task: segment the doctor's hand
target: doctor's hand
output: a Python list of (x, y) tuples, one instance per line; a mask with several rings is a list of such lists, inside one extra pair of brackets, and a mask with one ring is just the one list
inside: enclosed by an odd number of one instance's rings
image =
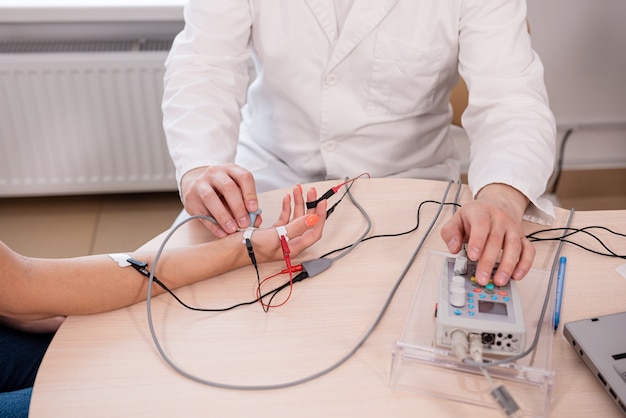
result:
[[(198, 215), (211, 216), (217, 221), (217, 225), (208, 221), (203, 221), (204, 225), (217, 237), (221, 238), (238, 230), (250, 226), (249, 212), (255, 212), (258, 208), (258, 199), (253, 175), (247, 170), (235, 164), (226, 164), (217, 166), (201, 167), (188, 171), (181, 180), (181, 194), (184, 207), (190, 215)], [(262, 217), (258, 216), (254, 226), (260, 225)]]
[(523, 215), (528, 203), (527, 198), (516, 189), (504, 184), (490, 184), (481, 189), (475, 200), (464, 205), (456, 213), (453, 217), (441, 230), (441, 236), (452, 254), (458, 253), (462, 248), (462, 243), (467, 243), (466, 249), (468, 258), (473, 261), (478, 261), (476, 273), (477, 282), (481, 285), (487, 284), (501, 251), (500, 263), (493, 277), (495, 286), (503, 286), (511, 279), (520, 280), (530, 271), (535, 255), (535, 249), (526, 238), (521, 224)]

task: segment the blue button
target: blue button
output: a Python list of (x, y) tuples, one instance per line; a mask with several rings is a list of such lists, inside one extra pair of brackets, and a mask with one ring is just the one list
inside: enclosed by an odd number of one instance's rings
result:
[(509, 297), (505, 297), (502, 299), (506, 302), (507, 302), (511, 299)]
[(480, 294), (479, 298), (481, 299), (485, 299), (485, 294)]
[(468, 306), (468, 309), (474, 309), (474, 305), (470, 303)]
[(498, 296), (494, 295), (490, 298), (493, 300), (497, 300), (497, 297)]
[(454, 311), (454, 314), (457, 315), (461, 315), (462, 313), (462, 311), (458, 309)]
[(470, 311), (469, 314), (469, 316), (473, 316), (476, 314), (472, 311)]

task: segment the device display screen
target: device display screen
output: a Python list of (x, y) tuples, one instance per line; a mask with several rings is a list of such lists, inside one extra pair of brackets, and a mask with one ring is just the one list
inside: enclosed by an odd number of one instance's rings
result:
[(507, 308), (506, 304), (498, 302), (482, 301), (481, 299), (478, 304), (478, 309), (480, 313), (484, 313), (491, 314), (506, 316), (508, 315)]

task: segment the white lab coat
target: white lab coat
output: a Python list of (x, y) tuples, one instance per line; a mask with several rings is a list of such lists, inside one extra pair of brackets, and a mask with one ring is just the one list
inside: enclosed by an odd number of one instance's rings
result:
[[(463, 123), (471, 142), (469, 185), (475, 194), (488, 183), (506, 183), (522, 191), (532, 202), (526, 218), (541, 223), (553, 221), (552, 204), (540, 198), (552, 173), (555, 156), (555, 120), (549, 108), (541, 61), (531, 48), (526, 22), (526, 5), (524, 0), (489, 1), (479, 0), (355, 0), (339, 33), (333, 0), (188, 0), (185, 9), (185, 28), (177, 37), (167, 60), (163, 106), (165, 132), (179, 180), (191, 168), (236, 162), (254, 173), (259, 192), (298, 183), (370, 173), (373, 178), (390, 176), (447, 179), (459, 177), (459, 160), (453, 142), (449, 137), (451, 114), (448, 95), (461, 73), (471, 92)], [(249, 86), (248, 68), (251, 57), (257, 74)]]

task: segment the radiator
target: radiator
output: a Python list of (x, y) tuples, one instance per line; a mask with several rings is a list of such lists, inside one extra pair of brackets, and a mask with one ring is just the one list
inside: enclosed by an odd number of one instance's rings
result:
[(175, 171), (167, 150), (162, 124), (161, 105), (164, 61), (172, 40), (127, 40), (80, 42), (0, 42), (0, 196), (22, 196), (176, 190)]

